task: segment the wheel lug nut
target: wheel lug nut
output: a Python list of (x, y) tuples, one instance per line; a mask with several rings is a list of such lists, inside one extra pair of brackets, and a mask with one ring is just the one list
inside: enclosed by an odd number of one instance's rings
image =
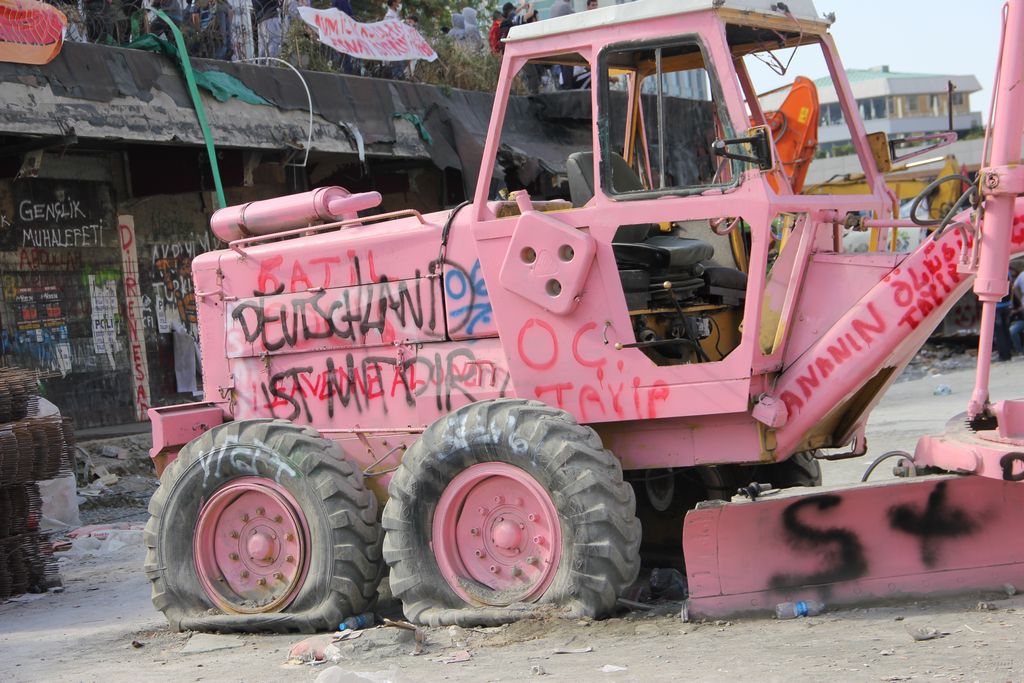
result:
[(273, 519), (274, 522), (279, 524), (283, 522), (283, 517), (280, 515), (276, 515)]
[(520, 576), (522, 573), (522, 569), (517, 565), (512, 568), (512, 575), (515, 576)]
[(528, 515), (528, 520), (532, 522), (536, 521), (537, 518), (536, 515), (531, 513), (531, 514)]
[(248, 522), (250, 518), (251, 517), (247, 514), (243, 514), (241, 517), (241, 521), (246, 522)]
[(267, 582), (265, 578), (261, 578), (257, 580), (258, 585), (263, 586), (265, 586)]
[(494, 497), (494, 501), (496, 504), (500, 504), (504, 503), (504, 497), (499, 495)]
[(534, 565), (538, 563), (538, 558), (535, 556), (531, 556), (527, 557), (526, 562), (531, 565)]
[(286, 541), (290, 542), (294, 542), (295, 538), (294, 534), (290, 533), (287, 533), (285, 537)]
[(538, 545), (543, 544), (544, 540), (544, 538), (543, 537), (538, 535), (533, 537), (533, 543)]
[(250, 575), (248, 571), (243, 570), (240, 574), (241, 578), (245, 579), (249, 578)]
[(494, 565), (492, 565), (488, 568), (490, 572), (496, 574), (500, 572), (500, 568)]
[(475, 552), (475, 556), (479, 558), (482, 558), (484, 555), (483, 551), (479, 549), (478, 548)]
[(258, 516), (262, 516), (266, 513), (265, 512), (264, 508), (260, 507), (259, 506), (256, 510), (256, 515)]
[(475, 536), (479, 534), (479, 532), (478, 528), (474, 527), (475, 528), (471, 528), (470, 531), (471, 535)]
[(230, 535), (231, 538), (235, 539), (239, 538), (240, 535), (238, 531), (231, 531), (229, 535)]
[(284, 581), (284, 576), (282, 573), (278, 572), (274, 574), (274, 578), (280, 581)]
[(478, 512), (479, 514), (484, 516), (487, 514), (488, 510), (485, 508), (481, 506), (482, 507), (478, 507)]
[(239, 559), (239, 555), (237, 553), (233, 552), (229, 554), (229, 558), (234, 561), (236, 561)]
[(522, 523), (518, 523), (518, 528), (522, 530), (523, 529), (525, 529), (525, 525)]
[(292, 555), (288, 555), (286, 558), (286, 562), (290, 563), (294, 563), (294, 558)]

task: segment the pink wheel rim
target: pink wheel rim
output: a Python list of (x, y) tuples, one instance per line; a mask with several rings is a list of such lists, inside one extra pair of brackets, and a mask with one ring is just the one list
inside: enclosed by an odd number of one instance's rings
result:
[(519, 468), (505, 463), (491, 462), (473, 465), (455, 477), (444, 490), (436, 508), (432, 525), (432, 548), (439, 567), (446, 581), (458, 595), (469, 603), (499, 606), (539, 600), (551, 583), (558, 569), (561, 554), (562, 538), (559, 517), (549, 493), (531, 475)]
[(276, 481), (260, 477), (244, 477), (227, 482), (215, 492), (200, 510), (193, 539), (195, 565), (200, 583), (214, 604), (226, 612), (248, 614), (278, 611), (285, 607), (294, 599), (306, 576), (308, 565), (309, 532), (305, 517), (293, 496)]

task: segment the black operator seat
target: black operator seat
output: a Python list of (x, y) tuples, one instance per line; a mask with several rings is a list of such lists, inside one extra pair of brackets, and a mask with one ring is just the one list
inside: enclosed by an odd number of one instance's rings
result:
[[(661, 233), (657, 225), (651, 224), (621, 225), (614, 236), (612, 245), (616, 260), (621, 267), (664, 268), (688, 268), (713, 257), (714, 250), (711, 245), (701, 240), (681, 237), (671, 234)], [(593, 152), (575, 152), (567, 158), (567, 174), (572, 204), (576, 207), (584, 206), (594, 196)], [(611, 156), (612, 184), (617, 193), (640, 191), (646, 189), (639, 177), (622, 156), (612, 152)]]

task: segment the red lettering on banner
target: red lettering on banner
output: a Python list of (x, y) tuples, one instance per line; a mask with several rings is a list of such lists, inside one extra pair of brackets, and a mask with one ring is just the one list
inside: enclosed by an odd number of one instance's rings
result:
[(336, 9), (319, 10), (308, 7), (299, 7), (299, 17), (309, 26), (316, 29), (321, 43), (361, 59), (407, 60), (414, 59), (435, 60), (438, 56), (416, 29), (400, 21), (389, 20), (370, 23), (360, 23)]

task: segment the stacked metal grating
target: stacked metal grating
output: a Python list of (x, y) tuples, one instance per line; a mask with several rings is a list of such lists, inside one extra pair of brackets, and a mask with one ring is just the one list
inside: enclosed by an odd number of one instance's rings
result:
[(40, 591), (60, 583), (49, 537), (40, 532), (41, 500), (37, 483), (69, 473), (74, 444), (70, 421), (59, 416), (39, 416), (37, 399), (38, 373), (14, 368), (0, 368), (0, 600), (29, 591)]

